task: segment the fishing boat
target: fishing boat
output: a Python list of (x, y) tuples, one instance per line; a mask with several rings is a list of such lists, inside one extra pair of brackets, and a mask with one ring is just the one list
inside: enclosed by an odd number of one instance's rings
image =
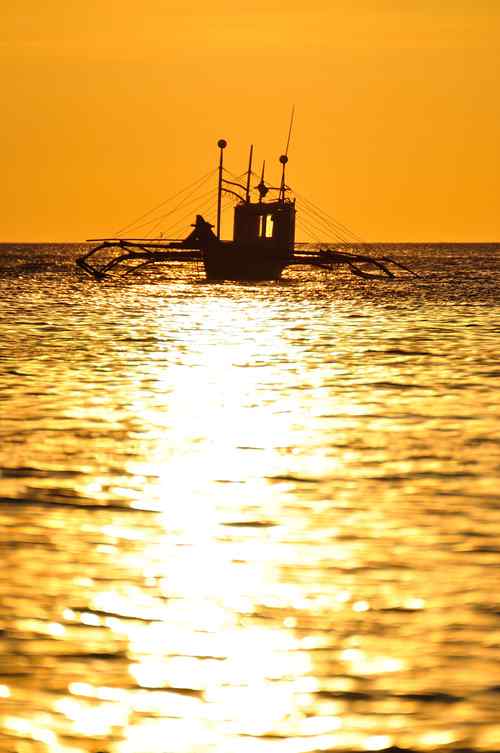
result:
[[(411, 273), (416, 274), (389, 257), (378, 258), (343, 248), (322, 247), (307, 249), (295, 243), (296, 201), (286, 183), (286, 168), (288, 161), (288, 143), (285, 153), (280, 156), (281, 180), (277, 187), (269, 186), (265, 180), (265, 162), (257, 185), (253, 190), (251, 184), (252, 175), (253, 145), (250, 151), (245, 183), (225, 178), (224, 151), (228, 142), (221, 138), (218, 142), (219, 153), (217, 191), (216, 225), (211, 223), (198, 213), (190, 233), (182, 240), (163, 238), (156, 239), (119, 237), (92, 239), (99, 243), (75, 261), (80, 268), (97, 280), (105, 279), (120, 265), (125, 265), (125, 273), (134, 272), (147, 265), (165, 263), (202, 263), (207, 280), (249, 282), (279, 280), (285, 268), (297, 265), (314, 267), (329, 271), (340, 264), (346, 264), (356, 276), (369, 279), (390, 279), (396, 276), (387, 264), (393, 264)], [(221, 216), (222, 198), (228, 194), (236, 200), (233, 217), (233, 236), (231, 240), (221, 239)], [(252, 191), (257, 190), (257, 197), (253, 200)]]

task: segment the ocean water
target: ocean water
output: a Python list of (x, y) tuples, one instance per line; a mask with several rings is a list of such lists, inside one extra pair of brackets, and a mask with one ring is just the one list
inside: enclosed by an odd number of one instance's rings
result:
[(389, 252), (422, 275), (381, 282), (359, 280), (340, 267), (332, 276), (296, 269), (272, 284), (207, 284), (198, 268), (152, 269), (139, 276), (96, 283), (73, 268), (78, 246), (0, 245), (0, 752), (9, 753), (311, 753), (315, 751), (500, 751), (500, 315), (500, 245), (396, 245)]

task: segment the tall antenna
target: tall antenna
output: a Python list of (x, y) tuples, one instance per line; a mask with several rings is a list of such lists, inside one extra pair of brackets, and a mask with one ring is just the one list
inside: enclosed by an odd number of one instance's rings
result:
[(251, 145), (250, 149), (249, 162), (247, 174), (246, 191), (246, 202), (249, 203), (250, 201), (250, 185), (252, 165), (253, 149), (253, 145)]
[(295, 107), (293, 104), (292, 108), (290, 122), (286, 147), (284, 155), (287, 156), (290, 143), (291, 136), (294, 119)]
[(285, 199), (286, 186), (285, 181), (285, 167), (288, 160), (288, 151), (290, 143), (291, 136), (295, 110), (295, 105), (293, 105), (291, 115), (289, 128), (287, 141), (286, 146), (285, 153), (280, 156), (279, 160), (282, 165), (282, 173), (279, 196), (279, 201), (284, 201)]

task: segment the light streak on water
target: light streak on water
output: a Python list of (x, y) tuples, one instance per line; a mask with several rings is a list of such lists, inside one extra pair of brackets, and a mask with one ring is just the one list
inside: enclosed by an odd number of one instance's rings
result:
[(500, 551), (498, 479), (498, 250), (451, 249), (438, 258), (432, 249), (405, 252), (425, 278), (374, 287), (341, 274), (335, 283), (297, 277), (280, 285), (205, 285), (195, 278), (105, 285), (79, 280), (64, 263), (75, 251), (47, 249), (39, 270), (1, 277), (0, 543), (4, 565), (0, 573), (0, 753), (311, 753), (315, 751), (448, 750), (496, 751), (500, 746), (500, 634), (497, 567)]

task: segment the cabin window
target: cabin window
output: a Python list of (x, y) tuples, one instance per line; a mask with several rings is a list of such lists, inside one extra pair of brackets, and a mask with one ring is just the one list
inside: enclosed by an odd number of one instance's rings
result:
[(272, 214), (267, 214), (260, 217), (260, 231), (259, 233), (260, 237), (269, 238), (273, 238), (273, 229), (274, 223)]

